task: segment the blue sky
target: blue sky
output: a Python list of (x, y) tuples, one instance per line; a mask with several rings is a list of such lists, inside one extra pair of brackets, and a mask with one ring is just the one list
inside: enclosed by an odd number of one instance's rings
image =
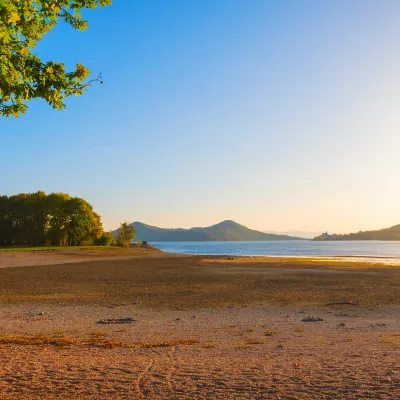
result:
[(105, 84), (92, 87), (85, 96), (68, 99), (66, 111), (53, 110), (41, 100), (31, 102), (28, 114), (18, 119), (0, 119), (1, 145), (1, 192), (8, 195), (39, 190), (65, 192), (87, 199), (101, 215), (106, 229), (115, 228), (120, 222), (137, 220), (164, 227), (206, 226), (228, 218), (256, 229), (271, 230), (299, 229), (338, 232), (380, 228), (400, 223), (400, 116), (400, 3), (396, 0), (333, 0), (329, 1), (249, 0), (115, 0), (111, 7), (85, 12), (91, 27), (82, 33), (60, 24), (37, 47), (38, 54), (45, 59), (61, 61), (71, 68), (80, 61), (95, 74), (102, 72)]

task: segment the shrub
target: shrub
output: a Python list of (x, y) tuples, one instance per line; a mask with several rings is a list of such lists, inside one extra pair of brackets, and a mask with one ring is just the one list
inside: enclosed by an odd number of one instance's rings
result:
[(103, 232), (101, 236), (98, 238), (94, 239), (93, 244), (96, 246), (108, 246), (114, 243), (114, 236), (112, 232), (107, 232), (109, 233)]

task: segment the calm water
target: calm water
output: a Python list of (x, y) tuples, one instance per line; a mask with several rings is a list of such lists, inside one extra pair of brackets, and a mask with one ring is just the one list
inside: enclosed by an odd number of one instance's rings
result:
[(253, 256), (263, 255), (280, 256), (353, 256), (355, 255), (369, 256), (400, 257), (400, 241), (392, 242), (384, 241), (347, 241), (325, 242), (301, 241), (268, 241), (266, 242), (151, 242), (151, 244), (160, 249), (169, 252), (188, 254), (219, 255), (230, 255)]

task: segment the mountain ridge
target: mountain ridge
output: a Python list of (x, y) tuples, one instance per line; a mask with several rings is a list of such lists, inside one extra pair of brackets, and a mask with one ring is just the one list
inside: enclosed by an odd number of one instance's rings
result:
[(360, 231), (356, 233), (342, 234), (332, 234), (324, 233), (316, 237), (312, 240), (319, 241), (327, 241), (350, 240), (374, 240), (391, 241), (395, 241), (400, 240), (400, 223), (391, 227), (378, 230), (364, 231)]
[(186, 229), (182, 228), (162, 228), (150, 225), (137, 221), (129, 224), (135, 226), (136, 234), (135, 240), (140, 241), (144, 240), (150, 242), (175, 241), (256, 241), (283, 240), (302, 240), (302, 238), (283, 235), (270, 234), (248, 228), (231, 220), (226, 220), (207, 227), (194, 227)]

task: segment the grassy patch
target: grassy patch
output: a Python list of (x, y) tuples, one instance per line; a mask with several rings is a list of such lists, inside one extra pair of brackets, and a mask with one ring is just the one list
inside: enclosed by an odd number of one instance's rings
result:
[(199, 345), (199, 347), (208, 349), (215, 348), (216, 346), (216, 344), (214, 343), (207, 343)]
[(245, 341), (246, 344), (253, 345), (265, 344), (267, 342), (264, 340), (254, 339), (250, 338)]
[(234, 346), (235, 349), (242, 350), (250, 349), (250, 346), (245, 344), (238, 344)]
[(108, 348), (123, 347), (130, 347), (129, 345), (118, 341), (114, 338), (106, 339), (102, 336), (94, 335), (87, 339), (75, 338), (64, 335), (0, 335), (0, 344), (7, 345), (21, 345), (28, 346), (32, 345), (37, 346), (45, 346), (49, 345), (59, 347), (79, 346)]
[(264, 335), (267, 336), (273, 336), (278, 334), (279, 333), (278, 331), (268, 330), (264, 332)]
[(398, 335), (391, 335), (391, 337), (383, 337), (381, 340), (382, 343), (389, 344), (398, 344), (400, 343), (400, 339)]
[(195, 339), (181, 339), (177, 340), (162, 341), (144, 342), (138, 342), (134, 345), (142, 348), (147, 348), (168, 347), (172, 347), (178, 345), (194, 345), (199, 343), (199, 341)]
[(165, 341), (142, 342), (144, 341), (132, 343), (124, 343), (114, 338), (105, 338), (102, 333), (96, 332), (86, 339), (70, 337), (62, 334), (46, 335), (0, 335), (0, 345), (11, 345), (34, 346), (44, 346), (67, 347), (73, 346), (90, 347), (111, 349), (116, 348), (146, 348), (169, 347), (180, 345), (192, 345), (200, 343), (195, 339), (184, 339)]
[(63, 247), (56, 247), (50, 246), (48, 247), (9, 247), (1, 248), (0, 246), (0, 252), (13, 252), (36, 251), (50, 251), (65, 250), (69, 248)]
[(43, 246), (39, 247), (0, 247), (0, 252), (37, 252), (55, 251), (72, 252), (82, 251), (109, 252), (132, 252), (149, 251), (149, 249), (143, 248), (134, 247), (130, 248), (124, 248), (116, 246)]

